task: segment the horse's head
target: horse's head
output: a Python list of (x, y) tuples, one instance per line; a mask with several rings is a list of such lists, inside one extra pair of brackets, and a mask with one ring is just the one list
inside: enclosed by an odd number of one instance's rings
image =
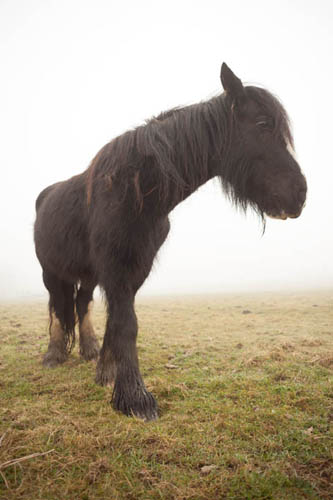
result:
[(305, 202), (307, 189), (306, 181), (295, 158), (293, 147), (293, 140), (289, 125), (288, 117), (283, 107), (277, 99), (266, 90), (252, 86), (243, 86), (241, 81), (235, 76), (224, 62), (221, 71), (221, 79), (225, 92), (225, 102), (232, 120), (227, 176), (226, 180), (234, 200), (244, 206), (251, 205), (261, 213), (264, 213), (271, 217), (280, 219), (295, 218), (300, 215)]

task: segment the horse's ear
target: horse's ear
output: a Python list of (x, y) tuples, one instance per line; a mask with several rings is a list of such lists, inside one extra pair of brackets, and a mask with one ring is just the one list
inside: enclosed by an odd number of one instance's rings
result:
[(244, 97), (244, 88), (241, 81), (231, 70), (227, 65), (227, 64), (223, 62), (220, 75), (222, 85), (227, 94), (228, 94), (235, 99)]

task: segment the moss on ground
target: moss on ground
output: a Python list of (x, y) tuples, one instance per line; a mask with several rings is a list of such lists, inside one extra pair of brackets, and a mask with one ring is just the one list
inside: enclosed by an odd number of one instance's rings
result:
[[(94, 385), (95, 362), (85, 363), (80, 359), (76, 348), (65, 365), (52, 370), (45, 370), (40, 363), (47, 344), (47, 322), (46, 303), (0, 304), (0, 499), (115, 499), (141, 500), (168, 499), (333, 499), (333, 335), (332, 292), (314, 294), (213, 296), (185, 298), (141, 299), (137, 305), (140, 329), (139, 338), (139, 357), (146, 384), (158, 399), (161, 415), (159, 421), (147, 423), (118, 414), (110, 407), (111, 389)], [(105, 318), (102, 304), (96, 304), (94, 316), (97, 334), (102, 339)]]

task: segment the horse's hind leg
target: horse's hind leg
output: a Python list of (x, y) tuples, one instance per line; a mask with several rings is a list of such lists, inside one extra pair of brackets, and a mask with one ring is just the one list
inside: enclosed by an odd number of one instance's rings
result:
[(50, 324), (50, 337), (48, 349), (44, 356), (43, 361), (44, 366), (53, 367), (64, 362), (67, 358), (75, 339), (74, 326), (75, 328), (74, 299), (74, 293), (75, 289), (73, 284), (66, 283), (51, 273), (43, 271), (43, 280), (46, 287), (49, 292), (50, 297), (49, 302)]
[(90, 316), (92, 306), (94, 285), (87, 286), (83, 287), (81, 283), (80, 289), (78, 291), (76, 301), (76, 309), (79, 321), (80, 345), (80, 355), (87, 361), (98, 358), (99, 350), (99, 344), (94, 332), (94, 331)]

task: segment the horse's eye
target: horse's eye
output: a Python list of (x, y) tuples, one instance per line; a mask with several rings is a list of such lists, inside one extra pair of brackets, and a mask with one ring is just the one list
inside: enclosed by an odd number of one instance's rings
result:
[(271, 119), (264, 117), (260, 117), (256, 123), (256, 126), (262, 128), (262, 129), (271, 130), (273, 129), (273, 124)]

